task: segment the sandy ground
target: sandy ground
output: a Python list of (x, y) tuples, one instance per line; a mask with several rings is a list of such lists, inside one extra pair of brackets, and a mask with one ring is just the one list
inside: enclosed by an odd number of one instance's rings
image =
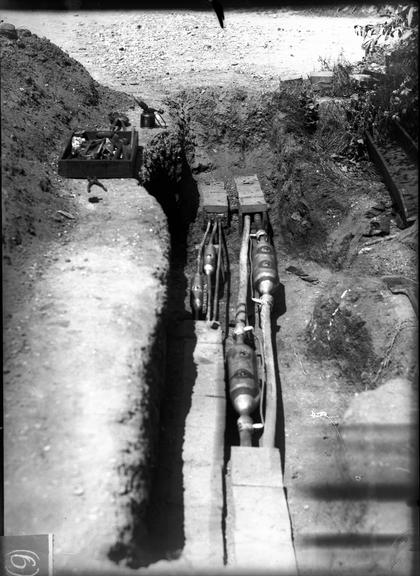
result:
[[(19, 351), (8, 354), (17, 364), (4, 365), (16, 387), (6, 399), (5, 425), (14, 433), (6, 437), (6, 464), (10, 454), (6, 491), (8, 532), (48, 531), (58, 533), (58, 550), (71, 555), (77, 546), (80, 567), (89, 553), (93, 565), (106, 569), (108, 550), (128, 524), (126, 511), (121, 521), (118, 516), (129, 502), (108, 503), (103, 512), (104, 493), (99, 490), (91, 453), (102, 462), (112, 457), (112, 439), (107, 436), (131, 408), (119, 398), (118, 385), (128, 386), (126, 401), (130, 396), (132, 372), (127, 368), (133, 355), (137, 358), (132, 370), (141, 371), (141, 352), (154, 330), (162, 295), (153, 291), (160, 286), (153, 278), (165, 267), (165, 240), (156, 241), (150, 219), (159, 223), (159, 229), (164, 231), (162, 209), (143, 193), (128, 192), (127, 203), (119, 202), (120, 185), (113, 186), (109, 200), (96, 211), (81, 197), (80, 219), (66, 242), (41, 247), (32, 269), (20, 270), (15, 281), (28, 283), (20, 301), (10, 295), (12, 315), (4, 340)], [(339, 55), (353, 63), (363, 54), (352, 26), (372, 21), (377, 16), (316, 16), (294, 11), (228, 12), (225, 31), (220, 29), (212, 12), (119, 12), (59, 13), (2, 11), (1, 18), (48, 38), (81, 62), (98, 81), (160, 103), (167, 94), (186, 87), (235, 85), (250, 88), (277, 87), (279, 79), (304, 75), (319, 67), (319, 58), (335, 61)], [(286, 468), (286, 482), (292, 483), (304, 469), (320, 467), (316, 479), (340, 476), (340, 468), (334, 464), (335, 435), (326, 442), (327, 463), (320, 462), (311, 450), (310, 439), (316, 434), (329, 436), (330, 424), (312, 416), (312, 411), (343, 416), (349, 404), (331, 391), (339, 387), (334, 374), (310, 374), (293, 351), (279, 351), (284, 382), (286, 419), (286, 452), (295, 463), (302, 459), (301, 469)], [(305, 329), (318, 289), (295, 278), (287, 278), (290, 293), (289, 310), (303, 306), (298, 315), (288, 315), (281, 321), (283, 339)], [(324, 525), (330, 530), (335, 508), (320, 510), (318, 505), (302, 502), (298, 486), (291, 488), (291, 512), (297, 533)], [(385, 309), (390, 310), (389, 325), (407, 318), (413, 320), (412, 310), (404, 308), (404, 297), (387, 296)], [(111, 478), (100, 480), (107, 494), (120, 491), (125, 484), (111, 463)], [(124, 430), (127, 435), (118, 448), (139, 446), (135, 428), (142, 425), (135, 417)], [(95, 391), (109, 385), (110, 401), (103, 414), (95, 411)], [(328, 555), (320, 564), (331, 570), (340, 569), (340, 555)], [(307, 568), (320, 556), (302, 548), (300, 562)], [(355, 512), (338, 530), (353, 529), (360, 519)], [(61, 441), (68, 434), (65, 446), (74, 457), (63, 463)], [(328, 288), (329, 272), (317, 267), (309, 272), (316, 272)], [(62, 192), (78, 194), (78, 186), (69, 183)], [(380, 566), (380, 550), (368, 567)], [(54, 320), (44, 311), (53, 305)], [(320, 402), (319, 397), (327, 388), (331, 393)], [(71, 561), (63, 556), (59, 563), (67, 567)], [(10, 500), (19, 491), (23, 501)], [(294, 370), (288, 370), (287, 362), (296, 364)], [(304, 416), (305, 437), (300, 433)], [(46, 478), (40, 489), (38, 477)], [(34, 494), (28, 505), (27, 493)], [(23, 513), (14, 517), (16, 508)]]

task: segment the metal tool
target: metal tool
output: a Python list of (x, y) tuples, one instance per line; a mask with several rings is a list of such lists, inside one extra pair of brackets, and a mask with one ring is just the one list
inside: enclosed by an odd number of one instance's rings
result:
[(137, 104), (141, 107), (143, 111), (140, 117), (140, 126), (143, 128), (154, 128), (156, 125), (156, 120), (159, 127), (166, 128), (167, 126), (165, 121), (161, 115), (165, 112), (160, 109), (156, 109), (149, 106), (143, 101), (140, 100), (135, 97), (133, 97)]
[(105, 191), (107, 191), (107, 188), (95, 177), (88, 177), (87, 192), (90, 193), (92, 186), (96, 185), (103, 189)]
[(401, 276), (383, 276), (382, 279), (385, 283), (390, 291), (394, 294), (403, 294), (408, 297), (413, 308), (418, 317), (418, 284), (414, 281), (408, 278)]
[(117, 112), (112, 112), (108, 114), (108, 118), (110, 122), (111, 126), (111, 131), (116, 132), (114, 131), (123, 130), (127, 127), (130, 126), (130, 122), (127, 116), (123, 114), (121, 114)]

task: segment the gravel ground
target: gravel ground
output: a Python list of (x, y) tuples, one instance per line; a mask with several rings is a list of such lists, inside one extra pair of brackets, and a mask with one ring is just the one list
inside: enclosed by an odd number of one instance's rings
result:
[(252, 11), (230, 11), (226, 13), (225, 30), (221, 29), (212, 11), (135, 11), (128, 13), (123, 11), (78, 13), (30, 12), (5, 12), (3, 17), (17, 26), (26, 26), (39, 35), (44, 35), (82, 63), (96, 80), (113, 87), (123, 87), (127, 91), (144, 94), (153, 89), (165, 93), (184, 87), (207, 85), (223, 85), (227, 82), (249, 87), (276, 86), (279, 79), (303, 75), (320, 68), (319, 58), (335, 61), (339, 55), (353, 63), (363, 56), (359, 38), (354, 32), (354, 25), (375, 21), (379, 18), (374, 8), (370, 14), (343, 16), (343, 12), (328, 16), (298, 11), (257, 9)]

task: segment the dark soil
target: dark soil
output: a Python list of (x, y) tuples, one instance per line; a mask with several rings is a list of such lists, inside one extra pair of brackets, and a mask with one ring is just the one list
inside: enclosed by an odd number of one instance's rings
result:
[[(357, 389), (364, 380), (378, 369), (380, 361), (374, 352), (370, 333), (365, 320), (351, 309), (351, 301), (345, 305), (333, 298), (322, 295), (315, 304), (313, 316), (307, 328), (308, 355), (315, 361), (320, 362), (327, 360), (335, 360), (339, 365), (343, 377), (349, 380), (354, 389)], [(358, 296), (353, 294), (352, 300), (357, 302)]]
[[(354, 262), (360, 243), (369, 237), (372, 217), (368, 208), (382, 203), (384, 216), (391, 218), (391, 204), (386, 189), (370, 163), (366, 161), (355, 164), (336, 160), (328, 145), (328, 135), (337, 135), (337, 126), (333, 123), (312, 135), (307, 133), (301, 108), (298, 103), (305, 86), (302, 82), (283, 83), (278, 91), (263, 93), (241, 89), (221, 90), (205, 87), (181, 93), (166, 102), (178, 124), (179, 137), (184, 143), (185, 152), (194, 173), (203, 180), (214, 179), (225, 180), (228, 189), (232, 190), (232, 174), (257, 173), (266, 198), (270, 204), (272, 225), (281, 235), (283, 248), (295, 256), (301, 255), (338, 271)], [(387, 267), (400, 273), (401, 259), (389, 260)], [(231, 194), (231, 208), (236, 208), (236, 196)], [(382, 268), (376, 273), (385, 274)], [(409, 268), (406, 273), (411, 276)]]

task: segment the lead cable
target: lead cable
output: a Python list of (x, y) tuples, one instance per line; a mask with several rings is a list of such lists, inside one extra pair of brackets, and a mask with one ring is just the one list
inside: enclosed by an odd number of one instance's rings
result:
[(213, 320), (217, 322), (218, 308), (218, 300), (219, 292), (220, 276), (222, 256), (222, 240), (221, 238), (222, 234), (222, 230), (219, 218), (217, 222), (218, 234), (218, 248), (217, 261), (215, 283), (215, 289), (213, 305)]
[(228, 250), (227, 248), (226, 239), (222, 228), (222, 238), (223, 256), (224, 266), (226, 274), (226, 290), (226, 309), (225, 332), (226, 337), (229, 332), (229, 316), (230, 294), (230, 280), (229, 259)]
[(214, 221), (210, 238), (209, 242), (205, 250), (205, 255), (204, 270), (207, 278), (208, 300), (206, 319), (209, 323), (211, 321), (211, 317), (212, 293), (212, 283), (211, 281), (214, 270), (214, 239), (215, 233), (217, 229), (217, 221)]
[(248, 255), (250, 231), (250, 216), (245, 214), (243, 221), (243, 231), (240, 255), (239, 284), (237, 306), (235, 320), (235, 334), (243, 334), (247, 322), (246, 305), (247, 299), (248, 277)]
[(261, 308), (260, 313), (262, 329), (263, 343), (265, 366), (265, 391), (266, 395), (265, 410), (265, 425), (263, 434), (260, 441), (261, 446), (270, 448), (275, 446), (275, 438), (277, 414), (277, 384), (275, 371), (274, 356), (272, 343), (271, 322), (271, 314), (273, 298), (270, 294), (263, 294), (261, 297)]
[[(261, 378), (261, 393), (259, 405), (259, 411), (262, 427), (263, 429), (265, 425), (264, 411), (263, 407), (264, 403), (266, 383), (266, 365), (263, 345), (260, 337), (256, 334), (261, 332), (260, 309), (260, 305), (257, 297), (257, 293), (254, 289), (254, 296), (252, 299), (255, 304), (254, 310), (255, 324), (253, 334), (258, 346), (259, 352), (261, 359), (261, 368), (259, 371)], [(249, 253), (249, 260), (250, 272), (249, 274), (251, 287), (253, 283), (253, 256), (256, 242), (254, 238), (250, 238), (251, 249)], [(260, 215), (256, 213), (254, 221), (257, 225), (258, 229), (258, 224), (261, 220)]]
[(210, 229), (211, 221), (210, 223), (210, 219), (207, 224), (206, 230), (203, 237), (198, 249), (197, 264), (197, 273), (201, 273), (201, 268), (202, 254), (206, 238)]

